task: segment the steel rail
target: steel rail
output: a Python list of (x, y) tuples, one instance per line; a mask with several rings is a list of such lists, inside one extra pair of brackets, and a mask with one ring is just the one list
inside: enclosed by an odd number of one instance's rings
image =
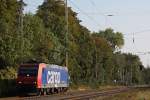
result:
[(118, 89), (112, 90), (101, 92), (95, 92), (84, 94), (77, 95), (75, 96), (70, 96), (61, 98), (58, 100), (73, 100), (71, 99), (76, 100), (80, 100), (93, 98), (101, 96), (109, 96), (124, 92), (125, 92), (131, 89), (132, 88), (125, 88), (121, 89)]

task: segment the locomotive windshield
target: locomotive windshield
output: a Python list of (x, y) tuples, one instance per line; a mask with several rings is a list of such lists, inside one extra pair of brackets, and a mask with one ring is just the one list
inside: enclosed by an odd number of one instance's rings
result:
[(37, 76), (38, 72), (38, 67), (32, 66), (22, 66), (19, 68), (18, 75), (21, 76)]

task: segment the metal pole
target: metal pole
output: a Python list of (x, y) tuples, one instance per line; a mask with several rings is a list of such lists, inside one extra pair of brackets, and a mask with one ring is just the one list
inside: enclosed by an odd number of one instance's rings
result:
[(65, 0), (65, 13), (66, 27), (65, 26), (66, 30), (65, 38), (66, 44), (66, 53), (65, 51), (66, 55), (65, 53), (65, 59), (66, 67), (68, 67), (68, 6), (67, 8), (68, 3), (67, 0)]
[(19, 19), (20, 27), (19, 31), (20, 29), (20, 40), (22, 41), (20, 46), (21, 54), (21, 63), (22, 61), (24, 52), (23, 54), (24, 41), (23, 37), (24, 39), (23, 30), (23, 7), (24, 5), (23, 0), (20, 0), (20, 8), (19, 12), (20, 18)]
[(111, 17), (115, 15), (112, 14), (107, 14), (109, 15), (104, 15), (105, 19), (105, 25), (107, 29), (107, 24), (109, 24), (108, 21), (108, 17)]
[(132, 71), (132, 65), (131, 67), (131, 84), (129, 85), (133, 85), (132, 84), (133, 79), (132, 81), (133, 74)]

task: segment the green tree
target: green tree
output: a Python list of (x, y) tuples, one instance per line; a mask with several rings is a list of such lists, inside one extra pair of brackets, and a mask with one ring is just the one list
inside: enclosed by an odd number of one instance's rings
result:
[(60, 64), (62, 63), (62, 55), (61, 51), (63, 51), (63, 47), (60, 43), (57, 37), (49, 30), (44, 27), (44, 23), (43, 23), (42, 19), (41, 19), (37, 16), (30, 14), (26, 14), (26, 16), (24, 18), (24, 40), (25, 44), (24, 49), (26, 52), (24, 54), (26, 59), (31, 59), (31, 58), (41, 62), (51, 63)]
[[(111, 81), (112, 67), (111, 61), (112, 55), (112, 50), (110, 46), (109, 45), (109, 44), (106, 39), (102, 38), (103, 37), (96, 35), (99, 33), (94, 33), (96, 34), (92, 34), (93, 39), (95, 44), (95, 51), (93, 61), (93, 66), (95, 67), (95, 71), (92, 73), (95, 73), (95, 77), (99, 82), (99, 83), (103, 84), (107, 81)], [(108, 77), (109, 76), (111, 77)]]
[(17, 19), (16, 19), (18, 16), (18, 9), (19, 5), (17, 1), (18, 0), (1, 0), (0, 3), (0, 57), (1, 67), (3, 66), (12, 65), (14, 64), (16, 59), (17, 59), (18, 55), (18, 43), (19, 43), (17, 38), (16, 38), (18, 34), (17, 31), (18, 33), (17, 26)]
[(64, 4), (64, 2), (60, 0), (49, 0), (45, 3), (44, 3), (40, 6), (39, 7), (37, 14), (43, 21), (46, 28), (50, 30), (52, 32), (53, 32), (55, 36), (60, 37), (58, 38), (63, 41), (60, 42), (63, 42), (65, 35), (65, 16), (64, 18), (65, 14), (64, 9), (65, 9)]
[(122, 47), (124, 44), (123, 34), (119, 32), (114, 32), (114, 30), (110, 28), (107, 29), (103, 31), (99, 31), (99, 34), (96, 35), (99, 35), (104, 38), (108, 41), (113, 50), (113, 51)]

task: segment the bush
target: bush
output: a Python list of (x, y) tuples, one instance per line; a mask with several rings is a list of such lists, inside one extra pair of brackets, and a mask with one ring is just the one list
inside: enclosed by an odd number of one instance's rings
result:
[(0, 97), (11, 96), (15, 95), (16, 94), (16, 90), (15, 79), (9, 79), (11, 80), (5, 79), (2, 80), (1, 78), (0, 83)]
[(11, 67), (6, 67), (5, 69), (1, 69), (0, 72), (0, 97), (11, 96), (16, 94), (16, 84), (15, 86), (16, 83), (15, 82), (17, 74), (16, 73), (16, 69)]

